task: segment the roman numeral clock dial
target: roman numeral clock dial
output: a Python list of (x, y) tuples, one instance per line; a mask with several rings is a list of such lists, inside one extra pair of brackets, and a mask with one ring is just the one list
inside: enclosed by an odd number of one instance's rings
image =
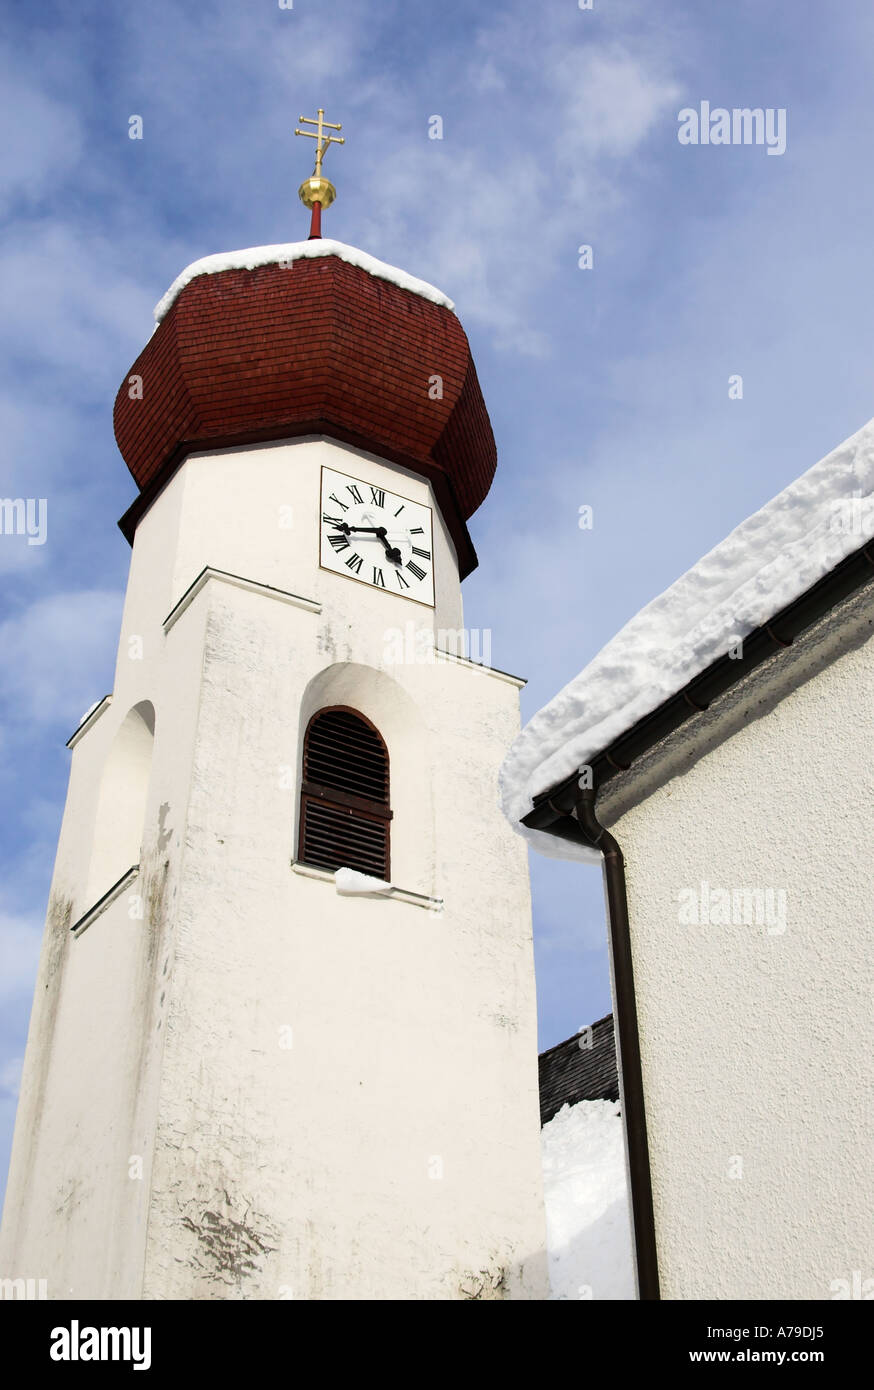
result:
[(434, 607), (432, 515), (430, 508), (363, 480), (323, 467), (321, 483), (320, 528), (320, 567), (386, 592), (391, 592)]

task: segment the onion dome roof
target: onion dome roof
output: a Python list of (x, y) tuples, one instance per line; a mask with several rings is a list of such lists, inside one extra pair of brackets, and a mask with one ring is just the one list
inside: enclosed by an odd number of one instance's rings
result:
[[(204, 258), (183, 271), (157, 306), (155, 331), (122, 383), (115, 402), (114, 423), (119, 448), (142, 494), (120, 523), (130, 539), (140, 515), (188, 453), (313, 434), (331, 436), (408, 467), (429, 479), (457, 549), (462, 576), (475, 567), (476, 559), (465, 523), (487, 495), (496, 467), (495, 442), (468, 343), (451, 301), (430, 285), (337, 241), (315, 239), (286, 245), (257, 248)], [(129, 386), (132, 375), (142, 378), (141, 396)]]

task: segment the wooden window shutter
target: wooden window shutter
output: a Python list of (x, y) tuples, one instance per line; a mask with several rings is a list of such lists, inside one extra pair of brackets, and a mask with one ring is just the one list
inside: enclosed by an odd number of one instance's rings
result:
[(346, 707), (338, 706), (319, 711), (309, 722), (304, 741), (299, 850), (299, 860), (325, 869), (348, 867), (369, 875), (390, 880), (390, 850), (389, 763), (387, 749), (378, 731), (361, 715)]

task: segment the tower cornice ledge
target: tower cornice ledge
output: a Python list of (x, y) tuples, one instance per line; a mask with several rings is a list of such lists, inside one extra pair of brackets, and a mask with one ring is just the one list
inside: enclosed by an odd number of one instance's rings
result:
[(215, 580), (269, 597), (316, 614), (322, 613), (322, 604), (316, 600), (307, 598), (243, 576), (239, 576), (210, 566), (205, 566), (188, 587), (163, 621), (163, 630), (167, 634), (210, 580)]

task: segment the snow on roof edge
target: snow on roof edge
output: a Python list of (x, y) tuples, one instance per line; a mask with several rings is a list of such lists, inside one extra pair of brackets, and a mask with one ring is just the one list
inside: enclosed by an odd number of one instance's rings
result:
[(625, 625), (577, 675), (527, 723), (511, 747), (500, 772), (503, 810), (513, 827), (547, 857), (599, 860), (597, 852), (520, 825), (521, 818), (531, 809), (533, 796), (564, 780), (673, 695), (756, 628), (761, 626), (874, 536), (874, 422), (870, 421), (746, 520)]
[(334, 255), (374, 276), (389, 281), (455, 313), (455, 304), (437, 288), (356, 248), (335, 240), (318, 238), (311, 240), (249, 248), (206, 256), (189, 264), (176, 278), (154, 308), (155, 325), (160, 323), (182, 290), (197, 276), (232, 269), (252, 269), (264, 265)]

